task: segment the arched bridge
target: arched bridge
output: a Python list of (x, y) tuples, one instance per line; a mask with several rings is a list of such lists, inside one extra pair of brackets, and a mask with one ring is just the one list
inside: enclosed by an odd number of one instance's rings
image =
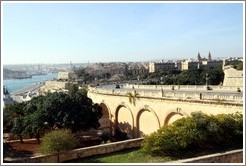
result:
[(92, 99), (94, 103), (98, 103), (102, 107), (103, 113), (103, 117), (100, 119), (101, 129), (110, 132), (112, 132), (114, 128), (118, 128), (128, 134), (128, 136), (132, 138), (141, 137), (151, 133), (157, 130), (164, 125), (168, 124), (182, 117), (189, 116), (192, 112), (199, 111), (209, 114), (214, 114), (239, 112), (243, 112), (243, 99), (242, 92), (237, 92), (237, 87), (221, 87), (217, 86), (209, 87), (214, 90), (210, 90), (204, 89), (204, 86), (176, 86), (144, 85), (135, 85), (125, 84), (120, 86), (120, 88), (115, 89), (114, 85), (107, 85), (95, 87), (90, 87), (88, 93), (88, 97)]

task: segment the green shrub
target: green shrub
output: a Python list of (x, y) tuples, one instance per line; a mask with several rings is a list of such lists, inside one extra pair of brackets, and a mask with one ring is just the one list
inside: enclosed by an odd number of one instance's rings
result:
[(243, 142), (243, 118), (242, 114), (238, 113), (232, 114), (225, 114), (211, 115), (209, 116), (203, 113), (199, 112), (193, 112), (190, 117), (180, 119), (169, 125), (164, 126), (156, 132), (155, 132), (150, 135), (146, 136), (141, 145), (143, 151), (153, 154), (164, 153), (172, 151), (173, 152), (190, 148), (209, 148), (222, 146), (229, 147), (236, 145), (242, 146)]
[(129, 139), (128, 138), (127, 133), (120, 130), (121, 129), (116, 128), (114, 131), (114, 135), (113, 136), (116, 140), (121, 141)]
[(62, 129), (58, 130), (55, 130), (48, 133), (43, 137), (42, 142), (40, 145), (39, 150), (41, 153), (46, 154), (58, 153), (58, 163), (59, 161), (59, 152), (64, 151), (70, 150), (76, 147), (78, 143), (78, 141), (74, 135), (72, 134), (70, 130), (66, 129)]

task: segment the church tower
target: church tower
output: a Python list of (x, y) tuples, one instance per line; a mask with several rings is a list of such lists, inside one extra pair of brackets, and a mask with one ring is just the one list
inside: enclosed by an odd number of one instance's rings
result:
[(198, 51), (197, 60), (200, 61), (201, 61), (201, 57), (199, 52)]
[(208, 61), (212, 61), (211, 54), (209, 51), (208, 60)]

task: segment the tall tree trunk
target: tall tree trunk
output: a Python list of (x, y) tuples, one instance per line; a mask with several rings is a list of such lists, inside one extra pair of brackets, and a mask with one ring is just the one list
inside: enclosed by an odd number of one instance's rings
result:
[(40, 133), (38, 131), (36, 134), (36, 138), (39, 145), (40, 143)]
[(37, 137), (37, 141), (39, 145), (40, 143), (40, 137)]
[(19, 136), (20, 140), (20, 143), (24, 143), (22, 136), (22, 135)]
[(60, 161), (59, 156), (59, 151), (57, 154), (57, 163), (61, 162)]

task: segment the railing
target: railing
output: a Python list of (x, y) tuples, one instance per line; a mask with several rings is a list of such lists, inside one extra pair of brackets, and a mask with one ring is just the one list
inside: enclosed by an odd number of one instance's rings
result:
[[(166, 89), (171, 90), (173, 88), (177, 90), (205, 90), (206, 88), (206, 86), (204, 85), (144, 85), (130, 84), (126, 84), (124, 85), (128, 88), (130, 88), (134, 87), (134, 89), (150, 89), (155, 90), (153, 89), (159, 90), (163, 89), (164, 90)], [(227, 86), (213, 85), (209, 85), (209, 87), (213, 90), (219, 90), (230, 91), (234, 91), (236, 92), (238, 88), (242, 91), (243, 91), (243, 86)]]
[(101, 87), (102, 88), (96, 87), (89, 87), (89, 92), (93, 93), (97, 93), (110, 95), (114, 95), (127, 96), (127, 93), (134, 93), (134, 90), (139, 96), (140, 97), (145, 97), (164, 98), (184, 99), (189, 100), (189, 99), (196, 100), (206, 100), (225, 101), (237, 102), (242, 103), (243, 101), (243, 97), (242, 93), (232, 92), (229, 91), (228, 94), (224, 93), (220, 95), (220, 91), (210, 91), (206, 92), (202, 91), (193, 91), (195, 92), (189, 91), (180, 91), (176, 90), (172, 91), (163, 89), (162, 90), (158, 89), (153, 90), (137, 89), (108, 89)]

